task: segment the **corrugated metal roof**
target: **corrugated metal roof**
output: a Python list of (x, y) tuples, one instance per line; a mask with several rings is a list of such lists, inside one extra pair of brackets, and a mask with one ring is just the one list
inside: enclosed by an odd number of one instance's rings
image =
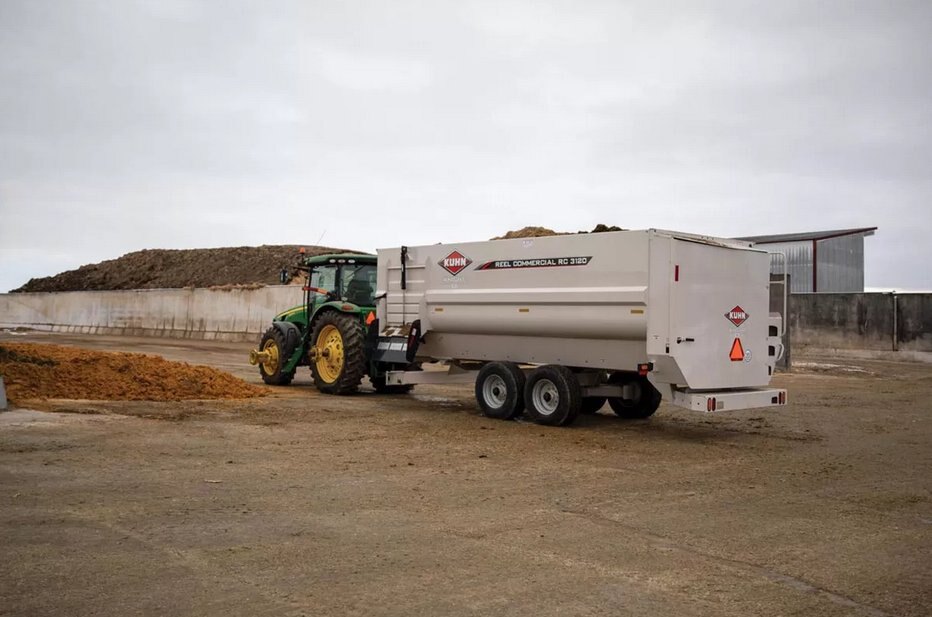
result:
[(820, 240), (843, 236), (860, 234), (866, 236), (872, 235), (877, 229), (877, 227), (869, 227), (865, 228), (859, 228), (796, 233), (756, 236), (736, 238), (738, 240), (756, 243), (775, 243)]

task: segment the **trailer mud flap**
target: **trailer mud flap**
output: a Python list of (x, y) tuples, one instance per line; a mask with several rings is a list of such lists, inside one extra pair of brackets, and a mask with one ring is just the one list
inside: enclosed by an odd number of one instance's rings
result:
[(406, 365), (414, 362), (418, 348), (423, 339), (420, 320), (416, 320), (409, 325), (399, 328), (395, 327), (387, 329), (385, 334), (378, 335), (378, 318), (370, 324), (366, 343), (370, 358), (372, 362)]
[(422, 340), (421, 327), (421, 321), (418, 319), (413, 322), (410, 329), (407, 340), (406, 355), (407, 362), (409, 363), (413, 362), (416, 356), (418, 348)]

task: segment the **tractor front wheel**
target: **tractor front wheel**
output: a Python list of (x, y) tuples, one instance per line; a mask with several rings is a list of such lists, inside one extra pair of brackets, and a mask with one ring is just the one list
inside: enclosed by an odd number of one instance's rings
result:
[(364, 374), (366, 365), (364, 349), (364, 329), (360, 320), (351, 315), (332, 311), (324, 314), (316, 321), (312, 335), (311, 368), (316, 387), (321, 392), (332, 394), (350, 394), (356, 392)]
[(280, 329), (273, 326), (268, 329), (261, 338), (259, 348), (265, 359), (259, 363), (259, 371), (264, 383), (271, 385), (289, 385), (294, 378), (295, 370), (284, 372), (283, 367), (294, 351), (294, 346)]

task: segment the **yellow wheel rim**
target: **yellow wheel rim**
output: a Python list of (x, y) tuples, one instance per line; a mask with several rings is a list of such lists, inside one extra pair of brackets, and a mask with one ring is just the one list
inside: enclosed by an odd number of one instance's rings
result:
[(317, 350), (315, 363), (317, 374), (325, 383), (333, 383), (338, 380), (343, 370), (344, 360), (343, 338), (338, 328), (333, 325), (327, 325), (321, 331), (317, 340)]
[(267, 360), (261, 363), (261, 367), (266, 375), (273, 375), (278, 368), (280, 355), (278, 345), (274, 339), (269, 339), (263, 346), (262, 351), (268, 353)]

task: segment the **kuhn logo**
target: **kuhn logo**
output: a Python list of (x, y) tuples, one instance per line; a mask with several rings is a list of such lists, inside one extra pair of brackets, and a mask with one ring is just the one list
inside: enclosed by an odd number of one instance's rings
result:
[(454, 251), (439, 262), (439, 265), (449, 272), (451, 274), (455, 276), (471, 264), (473, 260), (471, 260), (457, 251)]
[(742, 324), (748, 319), (749, 315), (739, 306), (735, 306), (734, 308), (724, 315), (726, 318), (736, 326), (740, 326)]

